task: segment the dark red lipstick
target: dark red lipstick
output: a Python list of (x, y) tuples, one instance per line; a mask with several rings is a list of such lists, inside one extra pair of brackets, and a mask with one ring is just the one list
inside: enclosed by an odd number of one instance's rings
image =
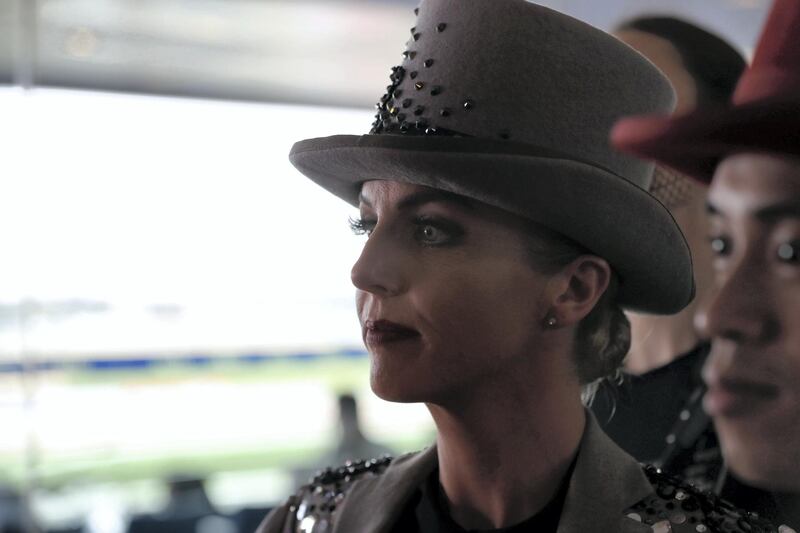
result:
[(369, 346), (378, 346), (390, 343), (399, 342), (420, 337), (419, 332), (411, 328), (386, 320), (367, 320), (364, 325), (364, 341)]

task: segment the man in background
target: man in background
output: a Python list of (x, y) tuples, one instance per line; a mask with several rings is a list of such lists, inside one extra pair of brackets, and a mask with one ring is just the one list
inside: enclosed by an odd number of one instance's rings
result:
[(800, 1), (776, 0), (758, 45), (752, 66), (743, 75), (729, 105), (722, 109), (703, 109), (678, 117), (637, 117), (624, 120), (612, 131), (612, 142), (620, 148), (654, 160), (705, 182), (711, 181), (708, 204), (711, 221), (708, 244), (713, 254), (714, 288), (697, 321), (701, 331), (712, 338), (712, 349), (702, 373), (708, 388), (703, 401), (705, 409), (713, 418), (727, 466), (738, 479), (769, 492), (773, 504), (754, 509), (797, 528), (800, 523), (800, 38)]
[[(675, 315), (663, 316), (628, 313), (632, 328), (631, 351), (625, 361), (625, 372), (618, 387), (601, 389), (592, 407), (605, 431), (626, 451), (641, 461), (653, 463), (686, 479), (702, 489), (712, 490), (722, 470), (722, 462), (712, 424), (701, 408), (700, 401), (704, 389), (700, 375), (710, 344), (696, 332), (693, 326), (693, 318), (699, 303), (705, 300), (712, 285), (712, 255), (707, 243), (708, 225), (706, 205), (707, 186), (660, 164), (655, 170), (650, 192), (665, 205), (678, 223), (691, 249), (697, 290), (696, 298), (686, 309)], [(677, 98), (675, 116), (683, 115), (697, 108), (720, 107), (728, 102), (746, 65), (744, 58), (730, 44), (712, 33), (686, 21), (671, 17), (643, 17), (624, 22), (613, 34), (649, 59), (667, 76), (675, 89)]]

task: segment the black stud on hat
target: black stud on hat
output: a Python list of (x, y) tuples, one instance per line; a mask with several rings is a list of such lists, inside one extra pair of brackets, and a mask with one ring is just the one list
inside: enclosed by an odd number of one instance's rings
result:
[[(300, 141), (291, 149), (290, 161), (304, 174), (334, 194), (355, 205), (363, 182), (378, 179), (402, 181), (450, 191), (521, 215), (569, 237), (608, 261), (620, 276), (619, 303), (632, 309), (660, 313), (678, 312), (692, 300), (694, 288), (689, 250), (677, 225), (663, 205), (648, 194), (652, 165), (612, 150), (607, 140), (612, 124), (623, 115), (670, 111), (675, 97), (666, 79), (644, 58), (614, 38), (578, 20), (524, 0), (471, 0), (467, 2), (425, 0), (420, 7), (413, 34), (402, 65), (393, 70), (388, 99), (381, 99), (373, 129), (367, 136), (344, 135)], [(402, 104), (391, 97), (399, 90), (413, 98), (413, 106), (401, 121), (396, 108)]]

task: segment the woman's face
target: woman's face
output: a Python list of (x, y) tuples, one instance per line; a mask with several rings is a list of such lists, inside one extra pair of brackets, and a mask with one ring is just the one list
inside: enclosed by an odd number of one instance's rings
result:
[(354, 223), (354, 229), (370, 235), (352, 271), (352, 280), (357, 289), (356, 300), (364, 341), (371, 355), (371, 386), (378, 396), (391, 401), (440, 403), (457, 399), (462, 393), (479, 391), (482, 386), (501, 383), (530, 366), (548, 309), (542, 304), (548, 277), (533, 270), (524, 221), (499, 209), (431, 188), (388, 181), (365, 182), (360, 199), (360, 220)]
[(704, 400), (705, 408), (713, 417), (725, 457), (732, 470), (751, 483), (775, 490), (800, 491), (800, 160), (769, 155), (741, 154), (727, 158), (719, 165), (710, 190), (709, 205), (712, 221), (711, 246), (715, 253), (715, 291), (705, 310), (698, 318), (698, 324), (713, 340), (712, 350), (704, 369), (704, 378), (709, 388)]

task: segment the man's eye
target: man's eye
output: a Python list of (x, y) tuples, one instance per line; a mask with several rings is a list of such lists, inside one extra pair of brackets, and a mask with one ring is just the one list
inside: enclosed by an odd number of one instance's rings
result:
[(352, 217), (347, 220), (352, 232), (356, 235), (365, 235), (369, 236), (375, 228), (376, 222), (359, 217), (360, 218), (352, 218)]
[(796, 263), (800, 262), (800, 240), (788, 243), (784, 243), (779, 246), (777, 250), (778, 258), (783, 262), (792, 263)]
[(714, 236), (710, 237), (709, 241), (712, 252), (716, 255), (724, 256), (729, 254), (731, 250), (730, 242), (726, 237), (720, 236)]

